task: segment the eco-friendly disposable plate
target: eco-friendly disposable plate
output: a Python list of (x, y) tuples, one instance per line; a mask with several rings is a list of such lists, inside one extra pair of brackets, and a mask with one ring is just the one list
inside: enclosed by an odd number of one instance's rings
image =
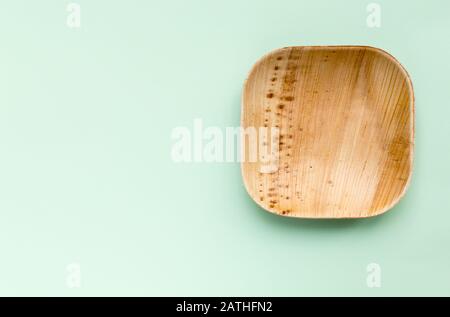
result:
[[(290, 47), (277, 50), (267, 55), (256, 63), (244, 85), (241, 122), (244, 132), (241, 139), (245, 149), (243, 153), (242, 174), (247, 191), (254, 200), (265, 209), (278, 215), (309, 218), (355, 218), (379, 215), (394, 206), (404, 194), (412, 174), (414, 139), (414, 101), (412, 84), (405, 70), (391, 55), (377, 48), (354, 46), (325, 46), (321, 47)], [(258, 144), (257, 160), (251, 153)], [(253, 137), (257, 130), (257, 140)]]

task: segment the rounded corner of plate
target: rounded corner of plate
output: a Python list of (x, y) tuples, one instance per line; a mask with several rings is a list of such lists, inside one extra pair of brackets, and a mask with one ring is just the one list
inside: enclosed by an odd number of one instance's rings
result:
[(404, 197), (408, 191), (412, 176), (411, 172), (408, 179), (408, 181), (404, 186), (402, 191), (394, 198), (390, 204), (371, 213), (367, 218), (371, 218), (375, 217), (380, 216), (389, 212), (395, 208), (400, 202)]
[[(371, 51), (382, 56), (387, 59), (391, 62), (398, 68), (402, 71), (401, 72), (405, 77), (405, 79), (408, 84), (409, 91), (412, 97), (414, 96), (414, 92), (413, 85), (411, 77), (406, 69), (400, 61), (394, 56), (386, 50), (378, 47), (372, 46), (364, 46), (365, 50)], [(414, 100), (414, 98), (411, 99)]]

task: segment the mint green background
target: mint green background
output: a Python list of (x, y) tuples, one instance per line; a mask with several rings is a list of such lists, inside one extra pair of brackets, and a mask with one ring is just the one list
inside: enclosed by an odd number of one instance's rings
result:
[[(66, 1), (41, 1), (9, 0), (0, 5), (0, 295), (56, 295), (69, 296), (92, 295), (284, 295), (289, 296), (312, 295), (450, 295), (450, 126), (449, 122), (450, 72), (450, 6), (448, 1), (380, 1), (382, 8), (382, 27), (374, 30), (366, 26), (366, 5), (371, 1), (261, 1), (257, 0), (213, 1), (80, 1), (82, 12), (82, 29), (66, 28)], [(238, 164), (174, 164), (170, 158), (172, 128), (192, 125), (194, 118), (203, 118), (205, 125), (224, 127), (239, 125), (241, 86), (250, 68), (259, 57), (276, 48), (293, 45), (328, 45), (332, 44), (372, 45), (387, 50), (403, 64), (412, 77), (416, 98), (416, 148), (413, 181), (405, 198), (387, 214), (371, 219), (328, 221), (296, 220), (276, 217), (263, 211), (248, 197), (242, 183)], [(382, 288), (372, 290), (366, 286), (366, 265), (373, 261), (382, 266)], [(72, 290), (66, 286), (66, 265), (79, 261), (82, 272), (82, 288)]]

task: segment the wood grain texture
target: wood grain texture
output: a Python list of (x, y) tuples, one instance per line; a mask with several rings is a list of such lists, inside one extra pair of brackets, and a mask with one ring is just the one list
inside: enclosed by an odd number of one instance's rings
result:
[[(379, 49), (359, 46), (325, 46), (321, 47), (288, 47), (270, 53), (256, 63), (244, 84), (241, 120), (242, 127), (277, 127), (280, 132), (278, 169), (270, 173), (261, 173), (263, 162), (243, 161), (241, 166), (244, 183), (249, 195), (263, 208), (278, 215), (309, 218), (355, 218), (375, 216), (384, 212), (394, 206), (404, 194), (411, 178), (414, 146), (414, 101), (412, 84), (405, 70), (391, 55)], [(244, 135), (241, 141), (245, 144), (246, 140)]]

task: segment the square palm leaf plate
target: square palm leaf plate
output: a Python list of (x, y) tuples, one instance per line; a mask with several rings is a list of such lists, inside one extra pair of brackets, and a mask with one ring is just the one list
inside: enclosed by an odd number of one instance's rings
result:
[[(259, 155), (257, 160), (243, 159), (241, 167), (245, 186), (250, 196), (263, 208), (272, 213), (284, 216), (307, 218), (356, 218), (376, 216), (388, 210), (395, 205), (404, 194), (411, 178), (414, 146), (414, 100), (412, 84), (407, 73), (397, 60), (384, 51), (373, 47), (353, 46), (312, 46), (283, 48), (272, 52), (260, 59), (253, 67), (244, 85), (242, 100), (241, 124), (244, 132), (241, 141), (244, 146), (244, 156), (248, 156), (249, 140), (247, 130), (252, 127), (268, 129), (264, 137), (258, 136)], [(269, 143), (271, 150), (265, 160), (260, 159), (262, 146)]]

